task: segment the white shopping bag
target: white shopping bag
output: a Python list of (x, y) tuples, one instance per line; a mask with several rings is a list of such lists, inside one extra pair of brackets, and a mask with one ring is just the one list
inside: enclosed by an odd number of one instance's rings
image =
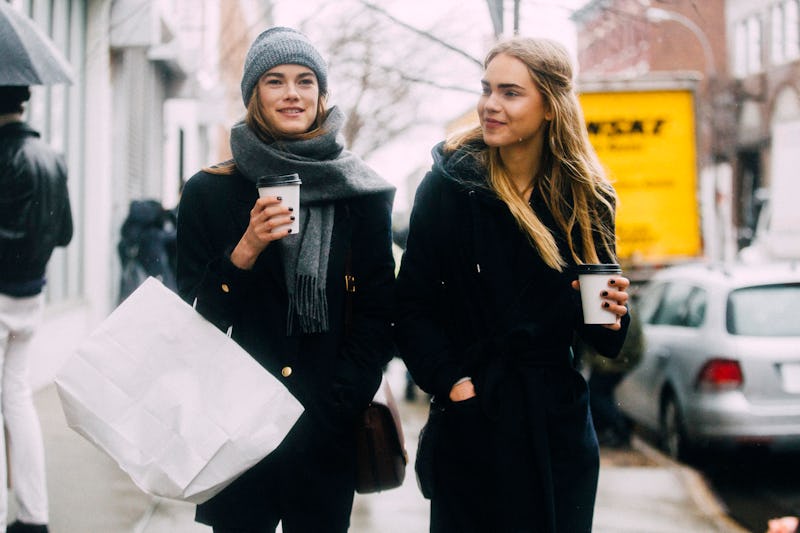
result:
[(171, 291), (151, 277), (124, 301), (80, 346), (59, 372), (55, 380), (68, 425), (116, 461), (140, 489), (153, 495), (199, 503), (207, 500), (276, 448), (300, 416), (303, 408), (281, 383), (264, 369), (235, 342), (217, 329)]

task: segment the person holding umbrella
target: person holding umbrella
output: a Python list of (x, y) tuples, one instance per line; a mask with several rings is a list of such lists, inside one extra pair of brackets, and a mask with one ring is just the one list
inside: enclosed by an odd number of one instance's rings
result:
[[(39, 134), (23, 121), (24, 104), (31, 98), (30, 86), (72, 82), (70, 67), (53, 44), (31, 20), (5, 2), (0, 1), (0, 105), (0, 393), (0, 425), (5, 425), (8, 437), (0, 430), (0, 530), (9, 533), (47, 533), (49, 517), (42, 433), (27, 374), (32, 338), (43, 311), (46, 266), (55, 247), (68, 245), (73, 235), (73, 224), (67, 185), (67, 171), (64, 159), (41, 140)], [(17, 520), (6, 527), (8, 506), (7, 479), (10, 469), (17, 507)]]
[(0, 414), (8, 432), (8, 455), (4, 435), (0, 433), (0, 526), (5, 526), (7, 510), (6, 455), (9, 460), (19, 518), (4, 531), (11, 533), (47, 533), (48, 507), (42, 434), (27, 375), (29, 353), (32, 337), (44, 305), (45, 270), (54, 247), (67, 245), (72, 238), (73, 228), (67, 185), (67, 172), (64, 160), (39, 138), (39, 134), (22, 121), (23, 104), (31, 97), (28, 86), (0, 86), (0, 364), (0, 388), (2, 395)]

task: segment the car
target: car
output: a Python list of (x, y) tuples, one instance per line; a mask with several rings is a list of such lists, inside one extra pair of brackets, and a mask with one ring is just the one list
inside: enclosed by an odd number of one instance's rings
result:
[(669, 267), (657, 272), (637, 293), (631, 312), (638, 313), (642, 323), (645, 347), (640, 364), (627, 374), (615, 391), (621, 410), (639, 427), (657, 435), (664, 450), (674, 458), (685, 459), (701, 448), (720, 447), (763, 446), (771, 450), (800, 450), (800, 264), (795, 261), (770, 264), (735, 264), (721, 265), (691, 264)]

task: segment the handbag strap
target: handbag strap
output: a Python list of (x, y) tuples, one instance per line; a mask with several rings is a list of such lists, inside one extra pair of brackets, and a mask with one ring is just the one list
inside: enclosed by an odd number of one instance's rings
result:
[(353, 294), (356, 290), (355, 278), (352, 273), (352, 247), (348, 245), (345, 261), (345, 309), (344, 326), (346, 334), (350, 333), (352, 326), (352, 320)]
[(356, 280), (352, 270), (352, 223), (349, 203), (345, 203), (344, 208), (349, 230), (348, 240), (348, 244), (345, 257), (344, 285), (345, 289), (345, 305), (344, 328), (346, 336), (350, 334), (352, 327), (353, 303), (353, 295), (356, 290)]

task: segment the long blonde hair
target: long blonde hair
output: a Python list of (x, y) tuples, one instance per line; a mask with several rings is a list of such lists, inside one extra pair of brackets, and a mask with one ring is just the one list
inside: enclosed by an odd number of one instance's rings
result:
[[(495, 57), (502, 54), (518, 59), (526, 65), (533, 81), (543, 97), (546, 108), (552, 112), (552, 120), (547, 123), (539, 177), (534, 183), (552, 214), (557, 225), (564, 233), (572, 260), (578, 264), (599, 262), (598, 245), (605, 253), (606, 259), (615, 261), (615, 239), (613, 226), (616, 195), (590, 143), (581, 108), (572, 86), (572, 65), (567, 50), (557, 42), (546, 39), (517, 38), (495, 45), (487, 55), (484, 64), (485, 69)], [(512, 181), (502, 161), (498, 147), (487, 147), (482, 141), (482, 129), (480, 125), (472, 129), (449, 138), (444, 149), (450, 153), (460, 148), (477, 150), (476, 157), (487, 167), (489, 184), (500, 199), (506, 203), (518, 224), (548, 266), (562, 272), (567, 262), (560, 252), (554, 236), (527, 203)], [(577, 228), (579, 244), (572, 239)]]
[[(283, 140), (303, 140), (315, 138), (325, 132), (323, 124), (327, 115), (326, 94), (320, 93), (317, 103), (317, 112), (314, 123), (309, 131), (297, 134), (286, 134), (278, 131), (267, 119), (260, 105), (259, 94), (259, 84), (256, 84), (248, 103), (244, 120), (247, 125), (262, 142), (268, 143), (279, 142)], [(203, 169), (206, 172), (214, 174), (232, 174), (236, 169), (236, 162), (232, 159)]]

